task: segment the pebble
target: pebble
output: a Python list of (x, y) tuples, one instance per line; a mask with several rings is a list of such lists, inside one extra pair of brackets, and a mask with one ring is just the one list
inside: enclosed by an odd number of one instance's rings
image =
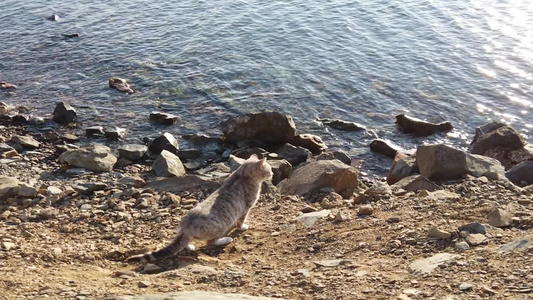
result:
[(465, 241), (460, 241), (455, 243), (455, 248), (459, 250), (464, 250), (462, 251), (466, 250), (470, 249), (470, 248), (469, 244)]
[(472, 284), (466, 283), (461, 283), (459, 286), (459, 290), (464, 291), (468, 291), (472, 290), (473, 286)]
[(439, 229), (435, 227), (432, 227), (428, 232), (428, 237), (430, 238), (447, 239), (451, 238), (451, 234), (449, 232), (442, 230)]
[(141, 272), (149, 274), (154, 273), (158, 273), (163, 271), (164, 269), (157, 265), (150, 263), (148, 263), (143, 267), (143, 271)]
[(138, 283), (138, 287), (141, 288), (146, 288), (150, 286), (151, 284), (151, 282), (147, 281), (139, 281)]
[(360, 208), (359, 206), (358, 215), (372, 215), (374, 210), (373, 211), (373, 207), (370, 205), (362, 205)]

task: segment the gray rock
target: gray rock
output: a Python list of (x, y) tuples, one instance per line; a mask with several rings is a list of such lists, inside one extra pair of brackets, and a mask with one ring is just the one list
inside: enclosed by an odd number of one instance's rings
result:
[(489, 225), (500, 228), (503, 227), (507, 227), (511, 225), (512, 223), (512, 214), (503, 209), (498, 208), (491, 211), (488, 215), (488, 221)]
[(392, 191), (390, 187), (386, 182), (380, 181), (375, 180), (374, 182), (373, 180), (372, 186), (367, 189), (364, 193), (369, 196), (372, 197), (387, 197), (392, 195)]
[(148, 147), (144, 145), (136, 144), (128, 144), (122, 146), (117, 149), (119, 154), (119, 158), (124, 158), (133, 161), (139, 160), (144, 157), (144, 156), (148, 149)]
[(454, 254), (446, 253), (440, 253), (428, 258), (416, 260), (409, 265), (409, 272), (418, 275), (428, 275), (436, 268), (443, 264), (451, 262), (461, 257), (462, 256)]
[(247, 160), (242, 158), (232, 155), (231, 154), (228, 160), (229, 166), (230, 164), (231, 172), (232, 172), (238, 169), (238, 168)]
[(115, 77), (111, 77), (108, 82), (109, 86), (109, 87), (114, 88), (121, 92), (125, 92), (129, 94), (133, 94), (134, 92), (129, 85), (126, 80), (121, 78)]
[(497, 129), (501, 127), (506, 126), (506, 124), (500, 122), (494, 121), (489, 123), (488, 123), (476, 128), (476, 133), (474, 138), (471, 144), (474, 144), (479, 138), (481, 136)]
[(429, 231), (428, 232), (428, 237), (430, 238), (447, 239), (451, 238), (451, 233), (443, 230), (441, 230), (435, 227), (431, 227)]
[(506, 172), (505, 175), (510, 181), (517, 185), (528, 185), (533, 184), (533, 161), (525, 161), (516, 165)]
[(524, 147), (525, 142), (522, 136), (513, 128), (509, 126), (505, 125), (481, 135), (477, 137), (475, 142), (473, 145), (472, 154), (484, 154), (490, 149), (497, 147), (501, 147), (505, 149), (512, 150), (516, 150)]
[(159, 154), (160, 153), (164, 150), (166, 150), (172, 153), (177, 154), (179, 149), (178, 142), (176, 138), (171, 134), (167, 132), (153, 140), (148, 147), (151, 152), (155, 154)]
[(302, 223), (308, 228), (312, 227), (319, 219), (324, 219), (328, 217), (331, 212), (330, 210), (323, 210), (315, 212), (305, 213), (304, 213), (297, 217), (297, 220)]
[(440, 187), (428, 179), (420, 175), (414, 175), (405, 178), (396, 183), (391, 188), (395, 190), (402, 189), (408, 191), (416, 192), (420, 190), (435, 191), (440, 188)]
[(60, 18), (58, 15), (54, 14), (45, 18), (50, 21), (59, 22)]
[(351, 262), (350, 260), (340, 259), (334, 259), (332, 260), (326, 260), (314, 261), (313, 263), (318, 267), (336, 267), (342, 264), (343, 264)]
[(395, 144), (390, 141), (381, 139), (376, 139), (371, 142), (370, 147), (371, 151), (383, 154), (389, 157), (394, 158), (397, 152), (402, 150), (403, 149), (399, 146)]
[(236, 142), (251, 139), (256, 139), (268, 142), (286, 142), (292, 139), (296, 134), (296, 127), (291, 116), (279, 113), (280, 112), (265, 112), (267, 113), (247, 114), (233, 117), (219, 124), (218, 127), (223, 133), (225, 141), (230, 142)]
[(213, 292), (195, 291), (188, 291), (186, 292), (179, 292), (160, 294), (151, 295), (133, 296), (123, 296), (114, 299), (117, 300), (189, 300), (193, 299), (210, 300), (280, 300), (280, 298), (261, 297), (253, 296), (242, 294), (225, 294)]
[(325, 152), (316, 157), (316, 160), (330, 160), (337, 159), (348, 165), (351, 165), (351, 161), (352, 161), (351, 157), (345, 153), (341, 151), (334, 151), (332, 152)]
[(468, 291), (472, 290), (473, 286), (472, 284), (466, 283), (461, 283), (459, 286), (459, 290), (462, 291)]
[(86, 128), (86, 134), (87, 136), (100, 135), (104, 135), (104, 128), (101, 126), (93, 126)]
[(501, 245), (498, 249), (499, 252), (503, 252), (522, 251), (526, 251), (530, 249), (533, 249), (533, 241), (523, 239), (525, 240), (517, 240), (507, 244)]
[(460, 241), (455, 243), (455, 247), (456, 249), (464, 251), (470, 249), (470, 248), (469, 244), (465, 241)]
[(156, 123), (167, 125), (177, 124), (179, 121), (179, 117), (175, 115), (167, 113), (161, 112), (151, 112), (149, 117), (151, 121), (152, 121)]
[(0, 175), (0, 197), (5, 196), (7, 197), (18, 194), (18, 187), (20, 183), (16, 178)]
[(283, 160), (269, 160), (267, 161), (271, 167), (273, 172), (272, 184), (276, 185), (280, 182), (286, 178), (288, 178), (292, 172), (292, 166), (287, 160), (281, 159)]
[(14, 149), (14, 148), (4, 143), (0, 143), (0, 154), (3, 153), (8, 152), (16, 149)]
[(396, 183), (404, 178), (414, 175), (419, 173), (418, 165), (417, 165), (415, 156), (408, 156), (397, 160), (392, 166), (387, 176), (387, 182), (392, 185), (392, 184)]
[(415, 118), (401, 114), (396, 116), (396, 122), (403, 132), (408, 133), (412, 133), (418, 136), (426, 136), (431, 135), (438, 132), (443, 132), (452, 130), (454, 128), (450, 122), (432, 123)]
[(38, 148), (40, 145), (40, 143), (31, 137), (29, 136), (15, 136), (10, 139), (10, 142), (18, 144), (20, 144), (22, 147), (32, 149)]
[(306, 161), (312, 157), (312, 153), (308, 150), (304, 148), (295, 146), (287, 143), (282, 146), (282, 147), (278, 149), (277, 153), (279, 158), (282, 158), (288, 161), (293, 167), (298, 165)]
[(294, 170), (289, 177), (278, 184), (278, 188), (282, 194), (297, 195), (301, 195), (311, 194), (317, 190), (326, 187), (332, 187), (336, 193), (343, 195), (352, 195), (355, 190), (360, 186), (357, 169), (350, 167), (338, 160), (326, 160), (324, 161), (314, 161), (304, 165)]
[(36, 188), (29, 185), (24, 184), (20, 186), (19, 185), (18, 196), (21, 197), (30, 198), (34, 197), (38, 194), (38, 190)]
[(174, 176), (178, 177), (186, 175), (186, 171), (179, 157), (172, 153), (164, 149), (157, 158), (153, 164), (152, 167), (158, 177), (169, 177)]
[(53, 113), (53, 120), (58, 123), (63, 124), (67, 124), (74, 121), (76, 119), (77, 115), (76, 110), (70, 106), (70, 104), (62, 102), (61, 102), (57, 104)]
[(117, 161), (117, 158), (113, 155), (108, 147), (101, 145), (95, 145), (86, 148), (71, 150), (67, 151), (61, 154), (59, 158), (60, 163), (72, 165), (81, 168), (83, 168), (94, 171), (111, 171), (114, 165)]
[(105, 190), (103, 189), (107, 188), (107, 184), (101, 182), (91, 183), (79, 183), (71, 187), (77, 192), (84, 195), (90, 195), (96, 191)]
[(168, 178), (163, 179), (159, 178), (148, 182), (145, 187), (153, 189), (160, 193), (169, 192), (174, 194), (178, 194), (185, 191), (189, 192), (191, 191), (203, 189), (216, 189), (220, 186), (221, 182), (214, 180), (207, 180), (199, 176), (195, 175), (185, 175), (187, 176)]
[(161, 267), (155, 264), (149, 263), (148, 263), (143, 267), (143, 271), (141, 272), (148, 274), (158, 273), (163, 271), (165, 270)]
[(309, 134), (301, 134), (296, 136), (288, 142), (291, 144), (298, 147), (302, 147), (309, 150), (310, 151), (315, 155), (317, 155), (321, 153), (327, 149), (327, 147), (320, 137), (315, 135)]
[(120, 139), (123, 139), (126, 135), (126, 129), (118, 127), (113, 127), (109, 128), (106, 128), (104, 132), (104, 134), (107, 140), (112, 141), (116, 141)]

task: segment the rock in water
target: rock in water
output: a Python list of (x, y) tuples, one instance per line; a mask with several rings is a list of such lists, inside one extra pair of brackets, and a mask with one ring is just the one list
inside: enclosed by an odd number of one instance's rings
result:
[(11, 106), (4, 102), (0, 102), (0, 114), (6, 114), (12, 111), (14, 108), (15, 107)]
[(104, 128), (101, 126), (91, 126), (87, 128), (86, 129), (86, 134), (87, 136), (100, 135), (104, 135)]
[(74, 121), (77, 117), (76, 110), (70, 106), (70, 104), (62, 102), (61, 102), (57, 104), (55, 109), (53, 113), (53, 120), (58, 123), (63, 124), (67, 124)]
[(72, 165), (77, 167), (82, 168), (88, 169), (94, 171), (111, 171), (114, 165), (117, 161), (117, 158), (113, 155), (108, 147), (101, 145), (96, 145), (86, 148), (80, 149), (76, 149), (67, 151), (61, 154), (59, 158), (60, 163)]
[(323, 124), (335, 129), (346, 131), (357, 131), (366, 130), (366, 127), (358, 123), (341, 120), (335, 119), (320, 119), (320, 120)]
[(121, 92), (125, 92), (129, 94), (133, 94), (134, 92), (130, 87), (126, 80), (121, 78), (115, 77), (111, 77), (109, 80), (109, 87), (114, 88)]
[(288, 142), (291, 144), (298, 147), (302, 147), (307, 149), (313, 153), (315, 155), (317, 155), (321, 153), (327, 149), (327, 147), (320, 137), (315, 135), (309, 134), (301, 134), (296, 136)]
[(512, 223), (512, 215), (505, 210), (503, 209), (495, 209), (489, 213), (488, 216), (488, 221), (489, 225), (496, 227), (506, 227), (511, 225)]
[(345, 164), (338, 160), (324, 160), (320, 161), (314, 161), (295, 169), (289, 177), (278, 184), (281, 194), (301, 195), (311, 194), (320, 189), (326, 187), (331, 187), (336, 192), (342, 195), (351, 195), (357, 188), (360, 184), (358, 177), (358, 170)]
[(8, 83), (3, 81), (0, 81), (0, 89), (17, 89), (17, 86), (13, 84)]
[(148, 147), (144, 145), (134, 144), (128, 144), (118, 148), (119, 157), (134, 161), (141, 159), (144, 156), (148, 149)]
[(454, 128), (450, 122), (444, 122), (436, 124), (428, 122), (401, 114), (396, 116), (396, 122), (403, 132), (408, 133), (413, 133), (419, 136), (426, 136), (431, 135), (438, 132), (443, 132), (452, 130)]
[(185, 169), (179, 157), (172, 153), (164, 149), (157, 158), (154, 163), (152, 167), (156, 174), (160, 177), (168, 177), (175, 176), (177, 177), (186, 175)]
[(54, 14), (50, 16), (45, 19), (56, 22), (59, 22), (60, 18), (58, 15)]
[(501, 147), (508, 150), (517, 150), (525, 146), (525, 142), (522, 136), (513, 128), (509, 126), (505, 125), (494, 130), (481, 135), (478, 137), (473, 145), (472, 154), (479, 154), (483, 155), (490, 149), (497, 147)]
[(225, 294), (213, 292), (195, 291), (189, 291), (185, 292), (179, 292), (160, 294), (151, 295), (133, 296), (125, 296), (119, 297), (115, 300), (189, 300), (193, 299), (210, 300), (284, 300), (279, 298), (261, 297), (242, 294)]
[(155, 122), (156, 123), (167, 125), (177, 124), (179, 120), (179, 117), (175, 115), (167, 113), (161, 112), (151, 112), (149, 117), (151, 121)]
[(394, 158), (398, 152), (399, 151), (403, 149), (389, 141), (381, 139), (376, 139), (372, 141), (370, 145), (370, 149), (374, 152), (380, 153), (392, 158)]
[(280, 112), (265, 112), (267, 113), (247, 114), (234, 117), (222, 122), (217, 126), (223, 133), (225, 141), (230, 142), (236, 142), (249, 139), (256, 139), (268, 142), (287, 142), (294, 138), (296, 134), (296, 127), (291, 116), (279, 113)]
[(525, 161), (520, 163), (513, 167), (505, 173), (505, 176), (512, 182), (518, 185), (528, 185), (533, 184), (533, 161)]
[(126, 129), (118, 127), (113, 127), (109, 128), (106, 128), (104, 133), (107, 140), (112, 141), (116, 141), (125, 137), (126, 133)]
[(164, 134), (158, 137), (152, 141), (148, 147), (148, 148), (152, 153), (157, 154), (161, 153), (164, 149), (172, 153), (177, 154), (179, 149), (178, 142), (176, 138), (171, 134), (167, 132), (164, 133)]

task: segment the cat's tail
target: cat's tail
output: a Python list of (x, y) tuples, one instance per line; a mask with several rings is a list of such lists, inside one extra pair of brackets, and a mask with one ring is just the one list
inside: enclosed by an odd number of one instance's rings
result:
[(173, 256), (186, 247), (191, 241), (192, 237), (181, 232), (178, 233), (172, 242), (168, 245), (158, 250), (153, 252), (149, 252), (144, 254), (132, 256), (126, 259), (126, 262), (130, 263), (135, 262), (150, 262), (163, 259), (168, 258)]

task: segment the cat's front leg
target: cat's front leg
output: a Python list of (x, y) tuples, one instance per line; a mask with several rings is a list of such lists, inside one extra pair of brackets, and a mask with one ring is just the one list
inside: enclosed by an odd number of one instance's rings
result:
[(237, 221), (236, 226), (237, 229), (244, 231), (249, 229), (249, 225), (245, 223), (248, 215), (248, 211), (244, 216)]

